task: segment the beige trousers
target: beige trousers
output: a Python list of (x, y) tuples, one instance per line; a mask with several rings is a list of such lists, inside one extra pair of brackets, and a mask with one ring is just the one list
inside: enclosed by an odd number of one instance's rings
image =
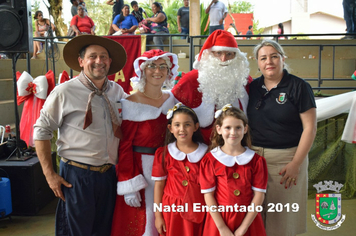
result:
[(264, 210), (262, 214), (266, 229), (267, 236), (293, 236), (306, 232), (307, 204), (308, 174), (308, 155), (304, 160), (300, 168), (297, 184), (291, 188), (285, 189), (285, 185), (280, 183), (282, 176), (279, 174), (282, 168), (292, 160), (296, 151), (297, 147), (282, 149), (273, 149), (258, 147), (253, 147), (258, 154), (264, 156), (267, 162), (268, 174), (268, 180), (266, 196), (264, 203)]

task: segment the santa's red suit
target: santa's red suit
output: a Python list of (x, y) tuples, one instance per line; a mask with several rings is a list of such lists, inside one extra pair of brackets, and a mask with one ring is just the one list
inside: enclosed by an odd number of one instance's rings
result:
[[(215, 121), (214, 116), (216, 109), (215, 104), (207, 104), (203, 103), (202, 98), (203, 94), (198, 91), (199, 86), (198, 77), (198, 70), (192, 70), (179, 80), (172, 90), (174, 97), (185, 105), (193, 109), (198, 116), (199, 122), (204, 139), (205, 143), (210, 144), (209, 138), (212, 131), (213, 122)], [(248, 83), (245, 87), (244, 94), (242, 98), (235, 101), (231, 101), (231, 103), (234, 107), (238, 107), (245, 112), (248, 104), (248, 84), (252, 81), (252, 77), (248, 76)]]

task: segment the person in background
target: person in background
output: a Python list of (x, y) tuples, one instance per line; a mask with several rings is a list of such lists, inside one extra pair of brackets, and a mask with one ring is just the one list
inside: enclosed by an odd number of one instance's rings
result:
[(138, 236), (147, 235), (154, 236), (158, 235), (155, 225), (154, 214), (153, 210), (154, 182), (151, 177), (154, 155), (157, 148), (164, 146), (164, 140), (167, 124), (166, 115), (169, 109), (174, 106), (175, 102), (172, 93), (168, 90), (161, 89), (164, 85), (170, 88), (174, 78), (176, 77), (178, 68), (178, 59), (176, 54), (155, 49), (144, 52), (141, 57), (137, 58), (134, 62), (134, 66), (137, 77), (131, 78), (133, 84), (133, 88), (137, 91), (126, 99), (121, 100), (123, 121), (122, 125), (123, 139), (120, 143), (119, 151), (119, 162), (116, 166), (117, 176), (117, 194), (112, 227), (112, 236), (118, 236), (125, 235)]
[[(342, 5), (343, 3), (344, 18), (346, 25), (346, 30), (347, 34), (355, 34), (356, 32), (356, 0), (343, 0)], [(356, 35), (347, 35), (344, 37), (340, 39), (352, 39), (356, 38)]]
[[(49, 186), (59, 200), (56, 212), (55, 235), (67, 235), (84, 236), (93, 235), (110, 236), (112, 216), (115, 205), (116, 187), (116, 176), (114, 167), (118, 159), (117, 149), (122, 136), (117, 102), (121, 99), (127, 97), (121, 86), (114, 82), (108, 80), (107, 75), (113, 74), (121, 70), (126, 62), (126, 51), (119, 43), (107, 38), (90, 35), (81, 35), (70, 40), (63, 49), (64, 62), (72, 69), (81, 72), (78, 77), (55, 87), (48, 97), (34, 126), (34, 137), (37, 154), (44, 174)], [(60, 175), (54, 170), (51, 155), (51, 145), (52, 133), (58, 129), (57, 152), (61, 158), (60, 165)]]
[[(35, 37), (46, 37), (46, 34), (49, 29), (55, 30), (55, 25), (51, 23), (49, 19), (45, 18), (43, 18), (43, 12), (41, 11), (36, 11), (35, 14), (34, 18), (35, 20), (35, 34), (34, 32)], [(37, 59), (37, 54), (39, 54), (42, 52), (43, 48), (43, 46), (41, 42), (34, 40), (33, 43), (33, 55), (31, 59)]]
[[(167, 27), (167, 18), (166, 14), (163, 10), (161, 4), (157, 2), (153, 2), (151, 7), (152, 7), (153, 16), (149, 18), (146, 18), (146, 22), (147, 21), (151, 22), (151, 32), (154, 34), (168, 34), (169, 32), (168, 28)], [(162, 36), (153, 36), (153, 41), (155, 45), (163, 45), (164, 41), (163, 43), (164, 37)], [(158, 49), (163, 50), (164, 46), (157, 46)]]
[(130, 13), (129, 5), (125, 4), (124, 5), (122, 9), (122, 13), (116, 16), (114, 20), (113, 21), (112, 26), (115, 32), (114, 35), (129, 34), (133, 34), (137, 28), (138, 27), (138, 23), (135, 17), (132, 15)]
[[(265, 223), (267, 235), (281, 236), (302, 234), (306, 232), (307, 212), (308, 174), (308, 153), (313, 143), (316, 133), (316, 107), (313, 90), (307, 82), (289, 73), (285, 68), (285, 53), (282, 47), (274, 40), (264, 40), (254, 48), (254, 54), (259, 68), (262, 74), (250, 84), (249, 101), (247, 111), (252, 137), (253, 148), (258, 153), (266, 158), (268, 171), (268, 182), (263, 215)], [(294, 203), (299, 205), (299, 212), (266, 212), (269, 203), (283, 205)]]
[(77, 0), (79, 1), (79, 5), (83, 6), (84, 10), (84, 13), (87, 17), (88, 13), (86, 6), (86, 2), (85, 4), (84, 0)]
[(210, 18), (209, 34), (210, 34), (216, 30), (219, 29), (224, 30), (224, 19), (226, 18), (228, 11), (224, 3), (223, 3), (218, 0), (212, 0), (211, 2), (205, 11), (207, 15), (208, 13)]
[(131, 13), (136, 19), (139, 24), (143, 19), (144, 19), (143, 14), (144, 13), (147, 19), (147, 16), (148, 18), (147, 14), (143, 8), (138, 6), (138, 5), (137, 1), (132, 1), (131, 4), (132, 9), (133, 7), (133, 11)]
[(230, 24), (227, 30), (225, 30), (229, 32), (233, 35), (239, 35), (239, 33), (237, 29), (236, 28), (235, 24), (234, 23), (230, 23)]
[(112, 18), (109, 30), (108, 35), (112, 35), (114, 32), (115, 34), (115, 32), (112, 26), (112, 22), (115, 18), (117, 15), (121, 13), (121, 10), (124, 4), (123, 0), (108, 0), (106, 3), (106, 4), (111, 5), (113, 5), (113, 11)]
[(71, 4), (72, 2), (71, 11), (72, 16), (73, 18), (76, 14), (77, 16), (77, 7), (79, 4), (78, 0), (70, 0)]
[(252, 37), (250, 36), (254, 34), (253, 33), (252, 31), (253, 27), (251, 24), (248, 28), (248, 32), (247, 30), (246, 35), (249, 35), (245, 37), (247, 38), (245, 39), (249, 39), (248, 40)]
[[(183, 0), (184, 6), (180, 8), (179, 9), (177, 15), (177, 20), (178, 30), (181, 34), (185, 34), (189, 35), (189, 0)], [(185, 39), (187, 37), (185, 36), (181, 36), (181, 39)]]
[[(279, 23), (278, 26), (277, 34), (282, 35), (284, 35), (284, 27), (283, 23)], [(278, 39), (288, 39), (288, 37), (286, 36), (279, 36)]]
[(121, 10), (124, 4), (123, 0), (108, 0), (106, 3), (106, 4), (111, 5), (113, 5), (113, 9), (112, 20), (119, 14), (121, 13)]
[(83, 34), (88, 34), (95, 35), (94, 29), (95, 31), (95, 26), (93, 21), (90, 17), (85, 15), (84, 13), (84, 9), (82, 5), (78, 5), (77, 10), (78, 14), (73, 17), (70, 24), (76, 35), (77, 36)]

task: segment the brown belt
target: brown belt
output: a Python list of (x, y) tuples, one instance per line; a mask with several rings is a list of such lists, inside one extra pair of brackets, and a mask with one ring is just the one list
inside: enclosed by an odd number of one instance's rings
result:
[(61, 157), (61, 159), (63, 162), (76, 167), (84, 169), (93, 171), (97, 171), (101, 173), (105, 173), (108, 170), (114, 165), (112, 164), (105, 164), (101, 166), (92, 166), (84, 164), (79, 163), (71, 160), (69, 160), (63, 157)]

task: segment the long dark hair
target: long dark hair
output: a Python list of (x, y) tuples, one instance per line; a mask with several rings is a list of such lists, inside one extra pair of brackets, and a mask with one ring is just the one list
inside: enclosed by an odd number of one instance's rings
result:
[(123, 9), (126, 7), (128, 7), (130, 11), (130, 6), (128, 4), (124, 4), (122, 8), (121, 7), (121, 11), (118, 22), (117, 21), (118, 26), (125, 18), (125, 16), (123, 14)]
[[(198, 118), (195, 112), (190, 108), (186, 106), (180, 106), (177, 110), (173, 111), (173, 115), (172, 116), (168, 121), (168, 122), (167, 126), (169, 125), (172, 125), (172, 121), (175, 115), (178, 114), (186, 114), (190, 116), (193, 120), (195, 126), (199, 122)], [(199, 128), (193, 133), (192, 140), (195, 143), (204, 143), (204, 139), (199, 126)], [(168, 144), (173, 142), (177, 140), (176, 139), (174, 135), (169, 131), (168, 127), (167, 127), (165, 141), (165, 145), (169, 145)]]
[[(165, 142), (165, 146), (176, 141), (176, 137), (172, 134), (168, 128), (168, 125), (172, 125), (172, 121), (175, 115), (178, 114), (186, 114), (192, 117), (195, 126), (198, 122), (199, 124), (198, 118), (195, 112), (190, 108), (186, 106), (181, 105), (179, 108), (174, 111), (173, 112), (172, 116), (168, 121), (166, 132)], [(195, 143), (204, 143), (204, 140), (200, 127), (193, 133), (192, 140)], [(164, 170), (165, 168), (165, 159), (167, 151), (168, 148), (164, 148), (162, 159), (163, 157), (162, 166)]]
[(279, 23), (278, 26), (281, 30), (281, 34), (284, 34), (284, 27), (282, 23)]
[[(222, 111), (221, 115), (218, 117), (214, 123), (213, 129), (213, 133), (211, 138), (211, 142), (210, 149), (211, 150), (218, 146), (223, 146), (225, 142), (221, 135), (219, 135), (217, 131), (216, 126), (222, 126), (223, 122), (224, 119), (230, 116), (243, 121), (244, 126), (248, 125), (248, 119), (245, 113), (240, 109), (235, 107), (231, 107), (224, 111)], [(251, 146), (252, 146), (250, 133), (248, 128), (247, 133), (246, 133), (241, 141), (241, 145), (249, 147), (251, 150)]]
[(157, 8), (161, 9), (158, 11), (163, 11), (163, 8), (161, 4), (162, 3), (156, 2), (151, 3), (154, 4)]
[(43, 12), (39, 10), (35, 12), (34, 19), (37, 20), (39, 14), (41, 13), (43, 16)]

